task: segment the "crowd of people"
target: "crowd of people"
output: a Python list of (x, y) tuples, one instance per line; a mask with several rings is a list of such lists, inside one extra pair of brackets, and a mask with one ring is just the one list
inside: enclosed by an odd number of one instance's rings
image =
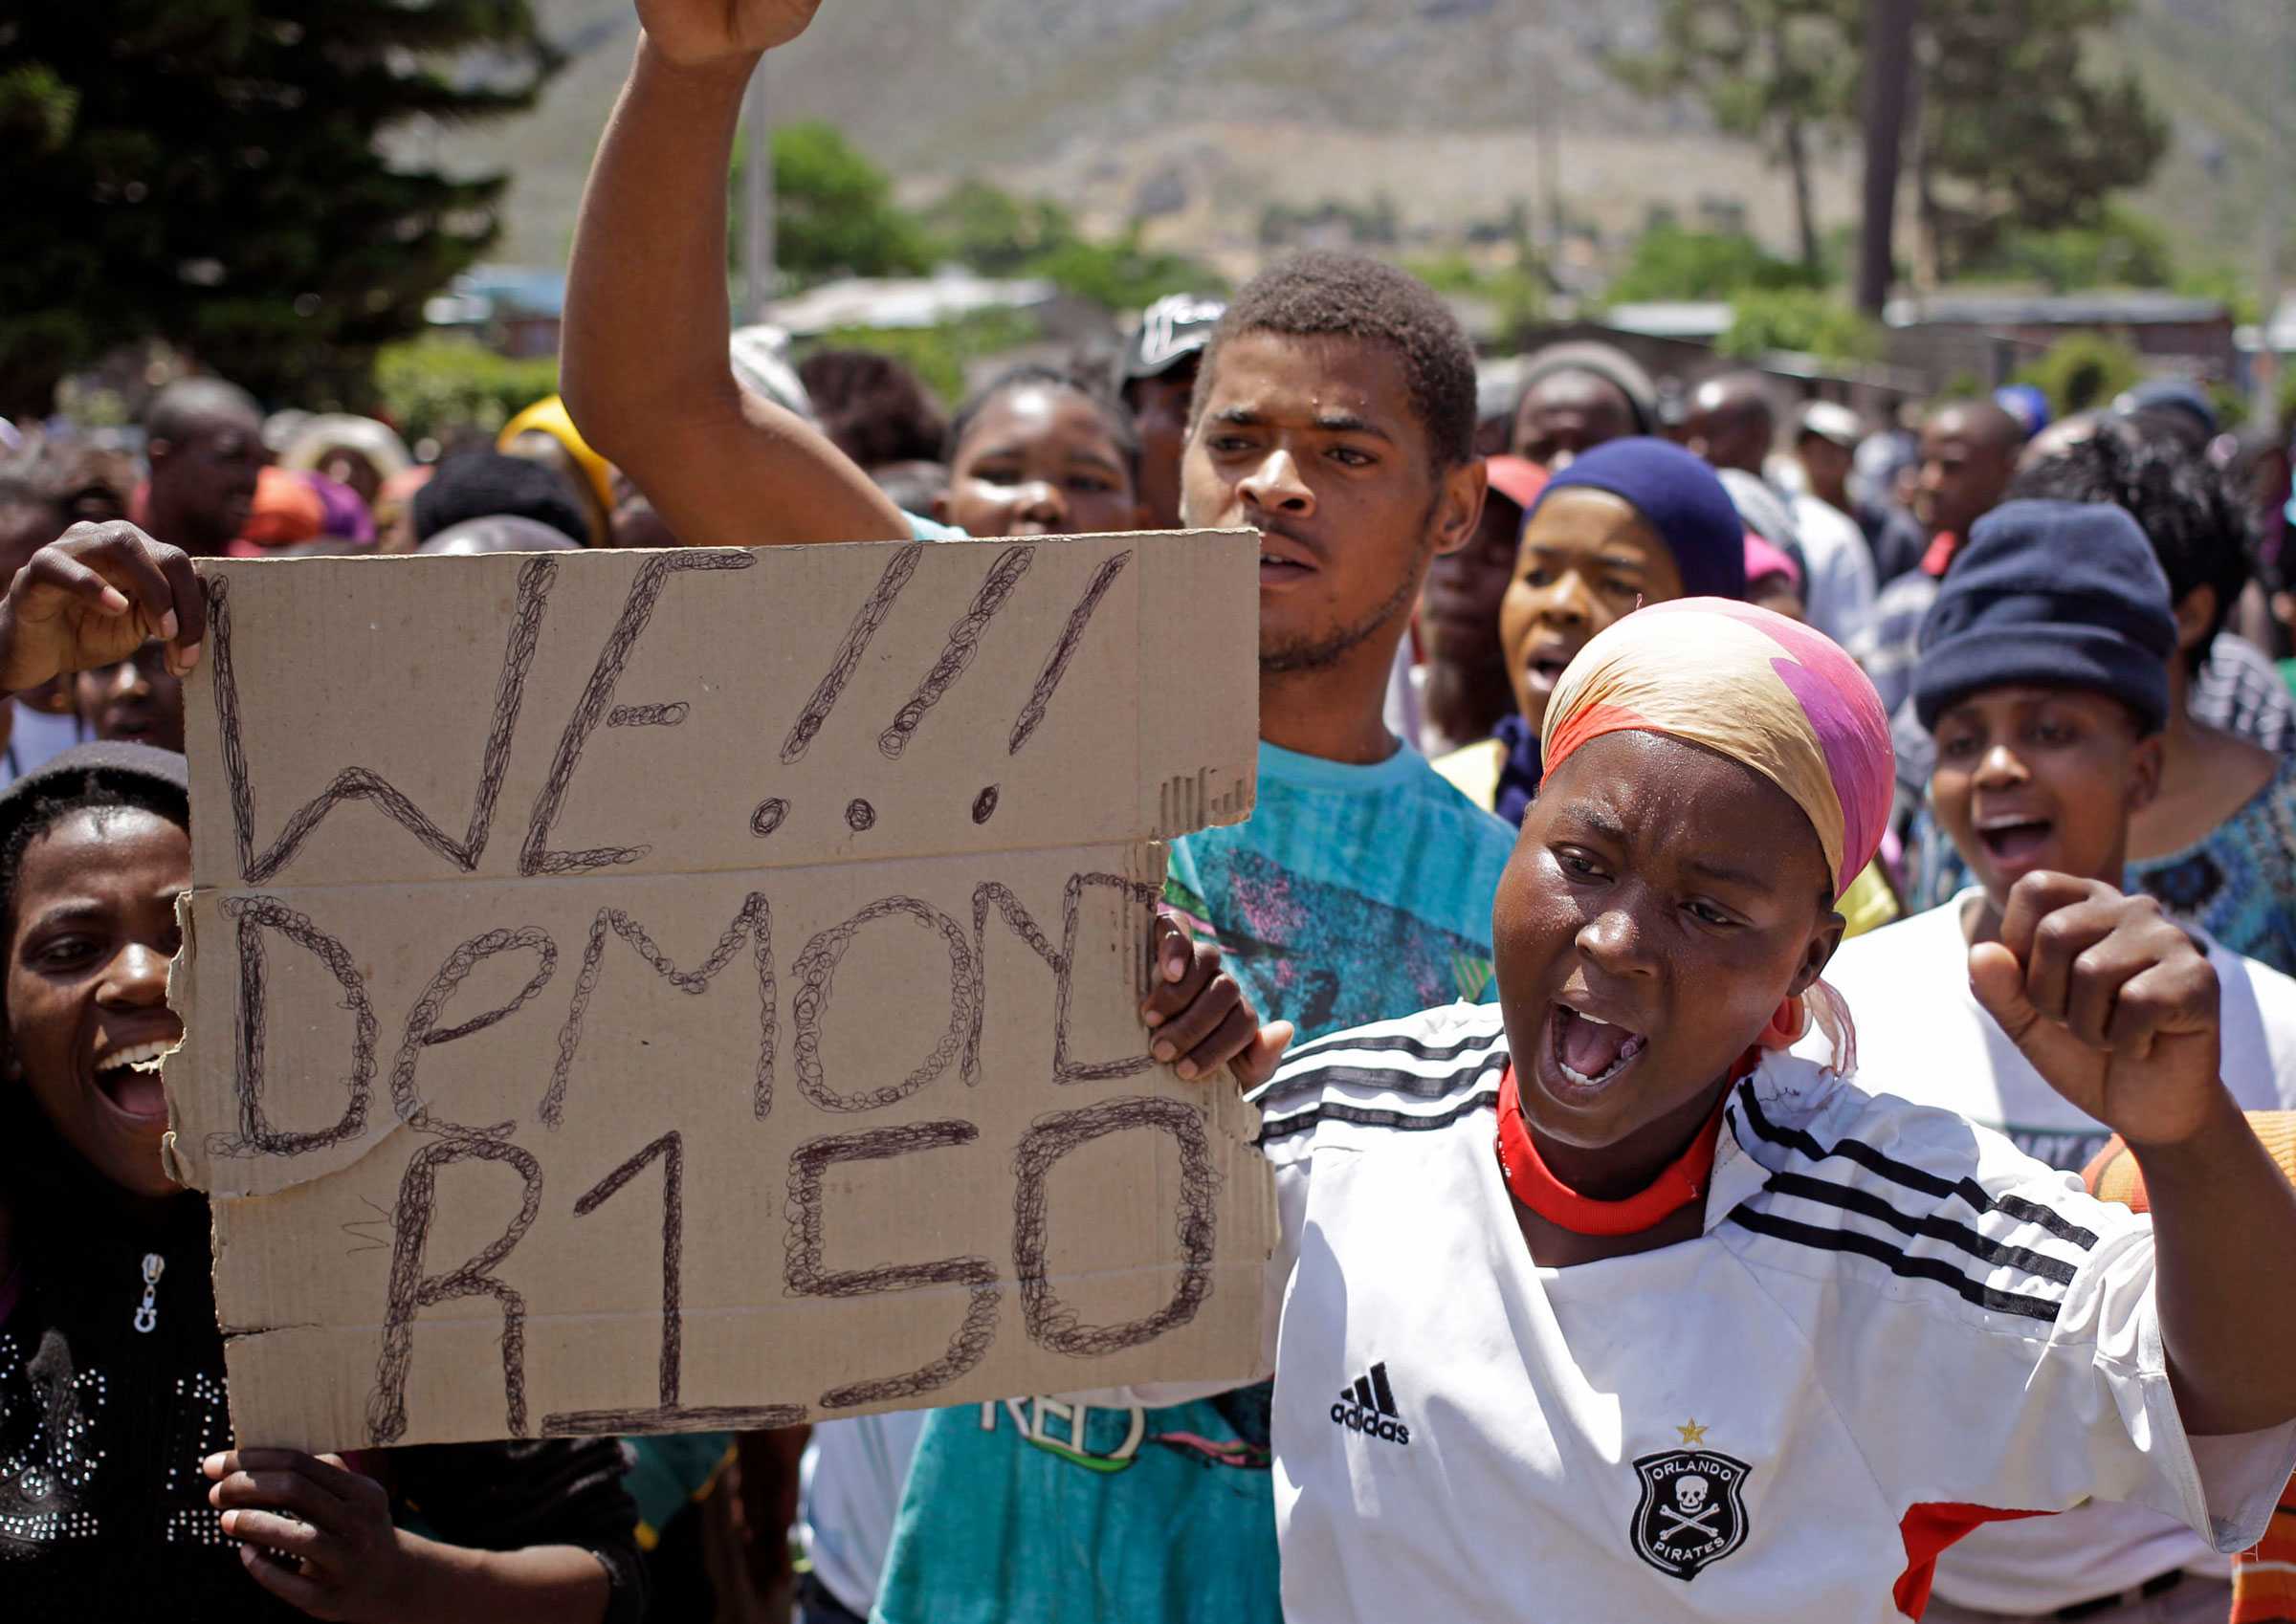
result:
[[(1435, 294), (1380, 260), (1316, 251), (1273, 263), (1231, 297), (1176, 295), (1144, 311), (1115, 369), (1023, 365), (947, 411), (885, 356), (785, 346), (723, 319), (724, 175), (745, 82), (810, 8), (659, 0), (595, 166), (573, 254), (562, 384), (481, 447), (425, 463), (376, 419), (298, 411), (200, 375), (156, 394), (132, 465), (50, 424), (0, 434), (0, 1591), (35, 1616), (480, 1620), (801, 1619), (805, 1624), (1494, 1618), (2271, 1624), (2296, 1615), (2296, 1211), (2282, 1111), (2296, 1110), (2296, 600), (2285, 447), (2229, 434), (2193, 383), (2168, 378), (2060, 422), (2025, 390), (1875, 419), (1737, 367), (1663, 385), (1620, 350), (1576, 341), (1484, 369)], [(1258, 795), (1250, 820), (1173, 842), (1161, 911), (1194, 938), (1142, 1012), (1150, 1053), (1252, 1090), (1283, 1215), (1258, 1364), (1233, 1380), (830, 1418), (791, 1432), (305, 1453), (232, 1445), (202, 1198), (167, 1179), (159, 1059), (184, 1033), (165, 996), (190, 859), (183, 689), (206, 624), (193, 559), (1031, 537), (1216, 526), (1259, 532)]]

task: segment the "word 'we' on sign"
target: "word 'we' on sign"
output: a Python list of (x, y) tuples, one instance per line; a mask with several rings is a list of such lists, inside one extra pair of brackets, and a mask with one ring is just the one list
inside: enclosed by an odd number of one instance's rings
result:
[(233, 1426), (245, 1441), (324, 1448), (521, 1436), (775, 1425), (847, 1412), (1249, 1372), (1274, 1210), (1246, 1106), (1149, 1064), (1137, 1011), (1168, 838), (1250, 812), (1255, 745), (1256, 541), (1242, 533), (1001, 542), (207, 563), (213, 633), (189, 692), (195, 876), (172, 993), (189, 1038), (166, 1067), (176, 1175), (210, 1194)]

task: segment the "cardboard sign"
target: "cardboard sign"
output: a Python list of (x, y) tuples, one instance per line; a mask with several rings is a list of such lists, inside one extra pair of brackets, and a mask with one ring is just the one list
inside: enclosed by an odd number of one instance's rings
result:
[(215, 1280), (235, 1431), (244, 1442), (319, 1449), (513, 1437), (774, 1426), (854, 1412), (1249, 1372), (1275, 1218), (1252, 1113), (1224, 1082), (1185, 1083), (1149, 1061), (1137, 1013), (1168, 838), (1250, 814), (1256, 744), (1256, 540), (1203, 532), (1029, 541), (203, 563), (214, 612), (208, 652), (188, 689), (195, 863), (171, 996), (189, 1036), (166, 1067), (172, 1171), (212, 1196)]

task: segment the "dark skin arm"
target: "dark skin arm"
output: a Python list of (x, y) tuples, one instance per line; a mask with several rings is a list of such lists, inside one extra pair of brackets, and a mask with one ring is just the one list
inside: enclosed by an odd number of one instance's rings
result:
[(1979, 944), (1969, 955), (1972, 990), (2042, 1075), (2073, 1105), (2117, 1131), (2137, 1159), (2152, 1204), (2156, 1250), (2154, 1288), (2173, 1388), (2188, 1433), (2245, 1434), (2296, 1417), (2296, 1364), (2285, 1353), (2296, 1331), (2296, 1196), (2219, 1080), (2219, 992), (2206, 955), (2146, 896), (2127, 896), (2100, 882), (2039, 872), (2019, 880), (2004, 910), (1999, 942)]
[(226, 1533), (241, 1542), (242, 1562), (254, 1583), (316, 1618), (358, 1624), (573, 1624), (603, 1619), (612, 1593), (605, 1568), (591, 1552), (572, 1546), (539, 1546), (497, 1553), (430, 1542), (394, 1525), (387, 1492), (372, 1479), (350, 1471), (337, 1455), (314, 1456), (293, 1450), (251, 1449), (211, 1456), (203, 1464)]
[(910, 533), (898, 511), (859, 468), (796, 415), (740, 389), (730, 369), (725, 285), (728, 167), (744, 89), (762, 54), (798, 36), (820, 0), (638, 0), (644, 31), (633, 68), (599, 147), (581, 210), (569, 271), (561, 376), (563, 395), (586, 439), (646, 491), (672, 532), (689, 544), (730, 545), (900, 539)]

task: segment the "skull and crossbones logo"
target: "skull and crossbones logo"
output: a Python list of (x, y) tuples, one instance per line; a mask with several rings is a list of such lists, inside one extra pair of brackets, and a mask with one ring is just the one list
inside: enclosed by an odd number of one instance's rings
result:
[(1699, 1570), (1742, 1547), (1749, 1531), (1743, 1486), (1752, 1469), (1747, 1462), (1710, 1447), (1689, 1447), (1639, 1457), (1634, 1462), (1642, 1491), (1630, 1531), (1636, 1552), (1660, 1570), (1685, 1582), (1694, 1578)]
[(1693, 1530), (1709, 1537), (1720, 1537), (1712, 1520), (1719, 1515), (1719, 1507), (1709, 1504), (1711, 1486), (1710, 1479), (1695, 1473), (1685, 1473), (1674, 1479), (1673, 1486), (1674, 1508), (1659, 1507), (1659, 1515), (1666, 1525), (1662, 1529), (1662, 1538), (1670, 1541), (1683, 1538)]

